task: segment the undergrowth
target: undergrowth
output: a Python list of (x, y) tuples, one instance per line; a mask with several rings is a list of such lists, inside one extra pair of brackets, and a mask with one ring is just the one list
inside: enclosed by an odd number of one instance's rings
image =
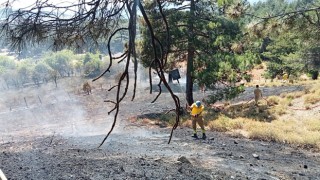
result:
[[(301, 102), (309, 107), (309, 110), (316, 105), (319, 105), (320, 101), (320, 81), (312, 81), (312, 84), (309, 83), (306, 87), (304, 91), (300, 91), (288, 93), (284, 93), (278, 96), (269, 96), (267, 99), (268, 108), (263, 108), (263, 105), (259, 104), (259, 113), (250, 110), (254, 109), (256, 106), (247, 107), (243, 106), (241, 112), (237, 112), (238, 116), (230, 116), (230, 112), (234, 111), (234, 108), (227, 108), (224, 113), (223, 111), (215, 118), (211, 119), (208, 124), (208, 129), (216, 131), (241, 133), (241, 135), (247, 137), (247, 138), (279, 142), (289, 144), (293, 144), (304, 147), (313, 148), (320, 150), (320, 116), (316, 117), (310, 115), (303, 118), (299, 117), (299, 118), (293, 116), (295, 110), (293, 108), (297, 103)], [(274, 117), (270, 122), (266, 115)], [(245, 111), (251, 113), (251, 116), (245, 115)], [(301, 108), (301, 110), (308, 110), (308, 108), (305, 109)]]
[[(306, 109), (301, 110), (307, 110), (319, 104), (320, 100), (320, 81), (312, 81), (312, 84), (305, 84), (305, 90), (288, 93), (284, 93), (278, 96), (270, 96), (265, 99), (267, 100), (261, 100), (258, 107), (254, 105), (254, 102), (242, 104), (224, 104), (224, 109), (217, 113), (217, 112), (206, 107), (206, 111), (203, 113), (205, 122), (206, 128), (210, 130), (237, 134), (237, 136), (242, 136), (252, 139), (256, 139), (268, 141), (272, 141), (289, 144), (293, 144), (298, 146), (312, 148), (320, 150), (320, 117), (297, 118), (292, 116), (297, 103), (304, 104)], [(169, 126), (172, 126), (175, 122), (175, 117), (173, 113), (159, 115), (156, 120), (164, 122)], [(180, 126), (192, 128), (192, 121), (187, 112), (180, 119)]]

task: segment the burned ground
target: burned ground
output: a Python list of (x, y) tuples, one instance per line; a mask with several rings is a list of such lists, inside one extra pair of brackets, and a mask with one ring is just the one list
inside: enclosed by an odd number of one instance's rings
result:
[[(121, 106), (120, 116), (115, 130), (101, 148), (97, 148), (109, 129), (112, 121), (112, 116), (107, 113), (111, 106), (102, 101), (113, 96), (104, 89), (93, 89), (91, 95), (79, 94), (73, 94), (77, 91), (65, 91), (59, 88), (46, 91), (37, 92), (42, 99), (42, 103), (30, 103), (28, 107), (24, 107), (23, 103), (10, 109), (7, 105), (9, 101), (1, 94), (2, 105), (0, 115), (1, 126), (0, 157), (0, 167), (9, 179), (318, 179), (320, 175), (318, 168), (320, 164), (320, 157), (318, 153), (292, 146), (271, 142), (265, 142), (233, 137), (226, 134), (215, 132), (208, 132), (208, 140), (195, 140), (190, 137), (192, 131), (188, 128), (179, 127), (175, 130), (172, 142), (167, 144), (171, 127), (161, 128), (157, 125), (149, 125), (130, 122), (130, 118), (140, 115), (167, 111), (174, 108), (168, 93), (163, 93), (160, 99), (154, 104), (150, 103), (156, 95), (141, 91), (133, 102), (128, 97)], [(183, 102), (183, 93), (179, 95)]]

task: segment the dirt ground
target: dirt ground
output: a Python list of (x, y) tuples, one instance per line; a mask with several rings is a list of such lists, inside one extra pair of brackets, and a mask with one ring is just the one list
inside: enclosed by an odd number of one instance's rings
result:
[[(20, 90), (18, 94), (11, 94), (6, 91), (1, 91), (0, 122), (1, 126), (0, 139), (0, 168), (9, 179), (103, 179), (262, 179), (320, 179), (320, 153), (272, 142), (257, 141), (231, 137), (227, 134), (215, 132), (207, 132), (208, 140), (194, 140), (191, 136), (192, 130), (188, 128), (179, 128), (174, 131), (174, 136), (171, 143), (167, 143), (171, 129), (154, 125), (145, 125), (138, 123), (131, 123), (128, 119), (134, 116), (155, 112), (162, 112), (173, 108), (171, 100), (168, 93), (163, 93), (160, 99), (154, 104), (150, 103), (156, 95), (140, 89), (136, 99), (132, 102), (130, 96), (126, 98), (121, 106), (120, 116), (114, 131), (102, 147), (97, 148), (111, 126), (113, 112), (108, 117), (108, 112), (112, 107), (102, 100), (114, 97), (107, 90), (95, 89), (91, 95), (78, 94), (58, 88)], [(178, 94), (183, 104), (183, 94)], [(26, 96), (28, 105), (23, 101)]]

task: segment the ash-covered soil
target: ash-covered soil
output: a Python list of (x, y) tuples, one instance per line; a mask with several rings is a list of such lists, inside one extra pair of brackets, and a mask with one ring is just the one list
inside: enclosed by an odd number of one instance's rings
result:
[[(208, 140), (195, 140), (191, 138), (192, 130), (188, 128), (177, 128), (174, 132), (172, 143), (167, 144), (171, 128), (161, 128), (155, 125), (145, 125), (137, 123), (130, 123), (128, 119), (133, 116), (156, 112), (162, 112), (172, 109), (173, 105), (168, 93), (163, 93), (155, 104), (150, 104), (156, 94), (150, 95), (146, 92), (139, 93), (135, 101), (131, 102), (131, 97), (126, 98), (121, 106), (120, 115), (115, 130), (102, 147), (97, 148), (111, 126), (113, 115), (108, 116), (108, 111), (113, 107), (102, 100), (114, 97), (105, 90), (95, 89), (91, 95), (73, 94), (57, 89), (41, 94), (42, 103), (30, 104), (28, 108), (18, 107), (9, 110), (6, 105), (1, 106), (0, 117), (1, 128), (0, 137), (0, 168), (9, 179), (135, 179), (320, 179), (320, 153), (312, 152), (307, 150), (271, 142), (265, 142), (231, 137), (225, 134), (216, 132), (207, 132)], [(50, 100), (51, 95), (58, 93), (56, 97)], [(2, 98), (2, 104), (9, 101)], [(179, 95), (183, 103), (183, 94)]]

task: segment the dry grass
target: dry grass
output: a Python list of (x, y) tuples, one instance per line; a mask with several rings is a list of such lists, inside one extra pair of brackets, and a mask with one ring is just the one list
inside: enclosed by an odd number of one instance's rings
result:
[(294, 92), (286, 94), (286, 96), (285, 97), (289, 99), (294, 99), (302, 97), (305, 93), (306, 92), (301, 91), (296, 91), (298, 92)]
[(253, 139), (257, 139), (262, 140), (279, 142), (289, 144), (293, 144), (302, 146), (307, 147), (311, 147), (320, 149), (320, 121), (316, 120), (307, 119), (302, 121), (292, 120), (275, 120), (270, 123), (266, 122), (262, 122), (247, 118), (240, 118), (232, 119), (222, 115), (220, 115), (216, 120), (210, 121), (208, 125), (210, 130), (213, 130), (223, 132), (235, 132), (240, 137), (239, 133), (243, 136)]
[(140, 124), (144, 125), (148, 125), (156, 123), (155, 122), (147, 118), (142, 118), (144, 119), (138, 119)]
[(278, 115), (283, 115), (287, 113), (288, 107), (293, 105), (293, 100), (298, 98), (302, 96), (303, 94), (303, 92), (293, 92), (295, 93), (291, 93), (284, 95), (281, 94), (280, 97), (276, 96), (270, 96), (268, 99), (269, 106), (273, 106), (270, 111), (272, 113)]
[(319, 102), (320, 100), (320, 95), (314, 94), (308, 94), (304, 96), (304, 104), (307, 104), (305, 105), (310, 104), (315, 104)]
[(287, 107), (292, 105), (292, 99), (288, 99), (284, 98), (282, 99), (280, 99), (278, 103), (278, 105), (274, 106), (270, 109), (270, 111), (272, 114), (281, 115), (279, 116), (286, 114), (288, 109), (289, 108)]
[(228, 118), (224, 116), (225, 117), (220, 118), (220, 117), (217, 119), (209, 122), (208, 125), (209, 129), (212, 130), (218, 131), (220, 132), (224, 132), (228, 131), (228, 123), (229, 119)]
[[(254, 127), (249, 126), (245, 128), (250, 129), (249, 134), (249, 138), (280, 142), (290, 144), (302, 145), (303, 146), (318, 148), (320, 149), (320, 132), (318, 128), (312, 128), (311, 124), (316, 123), (311, 120), (307, 120), (307, 122), (313, 122), (311, 123), (302, 123), (301, 121), (291, 120), (284, 121), (280, 120), (277, 120), (273, 122), (268, 124), (259, 122), (254, 123)], [(318, 127), (320, 124), (318, 122)]]
[(279, 98), (281, 97), (275, 96), (269, 96), (267, 99), (269, 107), (270, 106), (278, 105), (281, 99)]
[[(312, 105), (320, 102), (320, 81), (305, 81), (306, 90), (289, 93), (284, 93), (279, 96), (271, 96), (267, 99), (269, 107), (266, 109), (262, 109), (262, 112), (256, 113), (252, 107), (246, 108), (243, 107), (241, 112), (237, 112), (238, 115), (245, 112), (251, 114), (251, 116), (231, 116), (232, 112), (221, 114), (216, 118), (208, 122), (208, 128), (212, 130), (224, 132), (238, 136), (243, 136), (248, 138), (292, 144), (302, 147), (312, 148), (320, 150), (320, 122), (319, 117), (311, 116), (302, 116), (298, 118), (295, 117), (293, 111), (289, 106), (299, 107), (298, 104), (305, 103), (308, 110), (311, 110)], [(271, 121), (262, 121), (257, 118), (263, 114), (268, 112), (272, 115), (277, 115), (276, 118)], [(233, 110), (231, 107), (229, 111)]]
[[(248, 138), (280, 142), (289, 144), (293, 144), (305, 147), (314, 147), (320, 149), (320, 122), (319, 117), (310, 116), (311, 113), (306, 116), (299, 116), (299, 119), (293, 115), (297, 114), (292, 109), (300, 108), (301, 104), (305, 103), (306, 109), (312, 111), (314, 106), (320, 102), (320, 80), (312, 80), (306, 76), (296, 77), (293, 82), (279, 80), (275, 79), (273, 80), (265, 79), (260, 76), (256, 75), (256, 79), (254, 79), (250, 82), (246, 83), (246, 86), (253, 87), (257, 84), (263, 87), (288, 86), (304, 86), (306, 90), (288, 93), (283, 93), (278, 96), (271, 96), (267, 98), (268, 103), (268, 107), (264, 110), (260, 102), (259, 107), (259, 113), (256, 112), (256, 108), (252, 105), (248, 109), (247, 107), (237, 108), (229, 105), (225, 112), (223, 112), (219, 115), (212, 118), (208, 123), (208, 128), (212, 130), (226, 132), (229, 134), (234, 134), (237, 136), (243, 136)], [(275, 118), (269, 118), (270, 116)]]
[(226, 117), (228, 116), (220, 115), (217, 119), (208, 123), (208, 126), (210, 130), (216, 130), (214, 131), (224, 132), (237, 129), (242, 129), (245, 123), (243, 118), (243, 121), (241, 117), (240, 120), (236, 120)]
[(192, 128), (192, 121), (191, 120), (187, 120), (181, 123), (183, 124), (180, 124), (184, 127)]
[(306, 88), (305, 93), (304, 97), (303, 95), (304, 100), (304, 104), (308, 106), (309, 105), (315, 104), (319, 102), (320, 102), (320, 83), (316, 83), (311, 86), (312, 87)]

